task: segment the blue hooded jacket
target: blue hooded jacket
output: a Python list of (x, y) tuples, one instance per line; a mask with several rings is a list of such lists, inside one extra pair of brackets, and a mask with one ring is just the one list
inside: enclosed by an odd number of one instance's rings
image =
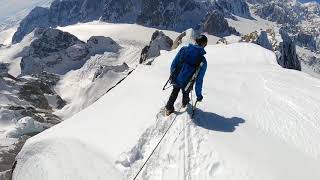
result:
[(202, 60), (203, 64), (200, 68), (200, 70), (196, 80), (195, 89), (196, 94), (198, 98), (203, 96), (202, 95), (202, 89), (203, 81), (207, 67), (207, 62), (205, 57), (203, 56), (207, 53), (206, 52), (202, 46), (190, 44), (188, 45), (190, 46), (182, 47), (179, 52), (174, 59), (171, 65), (171, 73), (175, 72), (174, 71), (180, 63), (182, 60), (183, 62), (179, 74), (177, 74), (176, 79), (173, 80), (174, 85), (180, 88), (184, 89), (187, 85), (191, 77), (194, 74), (195, 70), (196, 62), (200, 57)]

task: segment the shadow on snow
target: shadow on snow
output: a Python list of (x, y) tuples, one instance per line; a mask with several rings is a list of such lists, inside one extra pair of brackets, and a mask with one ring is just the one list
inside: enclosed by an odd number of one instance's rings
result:
[[(193, 120), (194, 124), (200, 127), (210, 130), (224, 132), (234, 132), (239, 125), (245, 123), (245, 120), (241, 118), (237, 117), (227, 118), (214, 113), (209, 112), (205, 112), (199, 109), (196, 109), (194, 118)], [(190, 115), (191, 117), (192, 111), (193, 110), (188, 110), (188, 112)]]

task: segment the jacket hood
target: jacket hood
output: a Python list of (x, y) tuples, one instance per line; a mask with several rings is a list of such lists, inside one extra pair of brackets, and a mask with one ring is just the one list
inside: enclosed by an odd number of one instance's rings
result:
[(188, 49), (193, 53), (199, 55), (205, 55), (206, 53), (205, 49), (202, 47), (198, 45), (190, 44), (189, 43)]

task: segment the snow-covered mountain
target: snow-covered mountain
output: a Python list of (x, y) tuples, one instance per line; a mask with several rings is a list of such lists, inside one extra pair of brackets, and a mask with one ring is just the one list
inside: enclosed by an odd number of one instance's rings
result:
[[(54, 1), (49, 8), (34, 8), (27, 17), (23, 19), (12, 39), (13, 43), (20, 42), (24, 37), (35, 29), (40, 27), (45, 28), (50, 27), (65, 26), (81, 22), (87, 22), (100, 19), (100, 20), (112, 23), (136, 23), (145, 26), (172, 30), (181, 32), (189, 28), (193, 28), (201, 32), (206, 32), (213, 35), (221, 37), (227, 36), (232, 34), (237, 35), (247, 35), (237, 32), (238, 27), (229, 25), (227, 19), (238, 21), (242, 24), (241, 19), (255, 20), (259, 17), (276, 23), (291, 36), (295, 44), (310, 51), (306, 57), (301, 51), (297, 51), (300, 60), (305, 68), (301, 69), (313, 69), (310, 71), (305, 71), (316, 75), (320, 70), (315, 66), (310, 67), (311, 62), (315, 62), (320, 65), (319, 53), (320, 35), (319, 29), (320, 23), (320, 7), (319, 3), (313, 2), (304, 4), (297, 1), (289, 0), (284, 1), (276, 0), (272, 1), (260, 0), (248, 0), (248, 3), (243, 0), (239, 1), (229, 0), (199, 1), (195, 0), (182, 1), (178, 0), (156, 0), (152, 1), (136, 0), (124, 1), (102, 0), (89, 1), (83, 0), (77, 0), (67, 1), (63, 0), (61, 1)], [(264, 30), (275, 27), (268, 27)], [(299, 70), (302, 68), (294, 68)]]
[(0, 10), (0, 31), (13, 27), (19, 24), (19, 23), (34, 7), (39, 6), (44, 7), (48, 7), (53, 0), (27, 0), (29, 1), (21, 0), (0, 0), (0, 5), (1, 3)]
[[(88, 24), (64, 27), (60, 30), (56, 29), (37, 29), (24, 38), (21, 43), (6, 47), (0, 49), (1, 64), (0, 87), (0, 142), (2, 147), (0, 149), (0, 156), (5, 158), (0, 159), (1, 165), (0, 172), (10, 169), (16, 155), (20, 150), (25, 141), (32, 136), (70, 117), (89, 106), (115, 86), (133, 70), (139, 62), (141, 50), (150, 40), (150, 38), (156, 29), (149, 29), (134, 25), (116, 25), (92, 22)], [(178, 33), (170, 32), (171, 38), (175, 37)], [(145, 32), (141, 36), (137, 36), (141, 31)], [(127, 29), (131, 29), (131, 34), (127, 33)], [(74, 33), (77, 37), (69, 33), (68, 32)], [(153, 46), (157, 47), (156, 42)], [(160, 53), (161, 48), (157, 49)], [(156, 52), (155, 47), (153, 51)]]
[[(13, 179), (106, 179), (126, 179), (134, 176), (173, 119), (164, 117), (159, 113), (164, 105), (169, 92), (161, 92), (163, 84), (168, 77), (170, 61), (182, 46), (194, 42), (194, 36), (204, 32), (210, 40), (207, 49), (209, 66), (205, 87), (205, 101), (199, 104), (195, 118), (190, 117), (190, 108), (178, 113), (176, 121), (169, 133), (137, 179), (318, 179), (319, 147), (316, 143), (319, 138), (319, 80), (313, 77), (320, 77), (319, 3), (302, 3), (292, 0), (278, 1), (256, 0), (151, 0), (55, 0), (49, 7), (36, 7), (15, 27), (0, 32), (0, 179), (11, 179), (11, 168), (15, 169)], [(24, 3), (31, 7), (43, 4), (35, 3)], [(14, 17), (9, 13), (5, 14), (9, 17)]]
[(277, 0), (270, 1), (260, 0), (248, 0), (249, 3), (251, 3), (251, 9), (252, 13), (259, 16), (263, 18), (277, 23), (289, 33), (293, 40), (297, 45), (297, 53), (300, 60), (302, 64), (302, 70), (311, 74), (315, 76), (319, 77), (320, 55), (320, 51), (319, 47), (320, 37), (320, 4), (316, 2), (302, 3), (298, 1), (290, 0), (283, 1)]
[(64, 26), (78, 23), (79, 22), (89, 22), (94, 20), (98, 20), (103, 12), (104, 0), (64, 0), (62, 1), (58, 0), (54, 0), (49, 8), (45, 8), (39, 7), (34, 8), (22, 21), (16, 32), (13, 37), (12, 42), (15, 43), (20, 42), (26, 34), (28, 34), (36, 28), (44, 28), (51, 27)]
[[(138, 179), (232, 179), (318, 179), (320, 175), (318, 170), (320, 147), (316, 140), (320, 138), (319, 127), (319, 95), (320, 81), (300, 72), (282, 68), (278, 65), (275, 54), (257, 45), (246, 43), (238, 43), (229, 45), (210, 45), (206, 48), (209, 67), (204, 86), (205, 100), (199, 106), (194, 119), (190, 118), (191, 109), (181, 110), (175, 115), (163, 117), (161, 110), (170, 92), (162, 90), (162, 85), (166, 80), (169, 72), (168, 68), (177, 51), (163, 51), (151, 66), (141, 65), (119, 85), (91, 106), (62, 123), (29, 140), (18, 156), (13, 176), (14, 180), (27, 179), (104, 179), (132, 179), (137, 173), (172, 121), (176, 118), (175, 122), (162, 142), (138, 177)], [(179, 111), (179, 102), (176, 107)]]

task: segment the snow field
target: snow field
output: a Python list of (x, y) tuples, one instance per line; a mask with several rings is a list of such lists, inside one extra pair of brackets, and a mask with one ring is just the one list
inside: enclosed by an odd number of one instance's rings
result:
[[(320, 148), (317, 140), (320, 138), (319, 123), (320, 116), (318, 112), (320, 101), (319, 97), (320, 81), (304, 73), (281, 68), (276, 62), (275, 54), (256, 45), (245, 43), (238, 43), (229, 45), (211, 45), (207, 47), (208, 70), (206, 75), (204, 87), (204, 101), (199, 104), (195, 119), (190, 119), (190, 106), (187, 110), (179, 112), (175, 123), (160, 146), (137, 179), (215, 179), (222, 180), (231, 179), (248, 180), (319, 179)], [(14, 172), (14, 180), (61, 179), (99, 179), (104, 176), (110, 179), (132, 178), (149, 155), (170, 122), (170, 118), (163, 118), (158, 113), (165, 104), (170, 92), (161, 90), (168, 77), (170, 63), (178, 50), (170, 52), (162, 51), (162, 55), (156, 59), (152, 66), (140, 66), (119, 85), (92, 105), (60, 124), (28, 140), (17, 158), (17, 167)], [(45, 167), (40, 170), (31, 165), (36, 158), (37, 167)], [(67, 164), (60, 165), (62, 159), (68, 159)]]

